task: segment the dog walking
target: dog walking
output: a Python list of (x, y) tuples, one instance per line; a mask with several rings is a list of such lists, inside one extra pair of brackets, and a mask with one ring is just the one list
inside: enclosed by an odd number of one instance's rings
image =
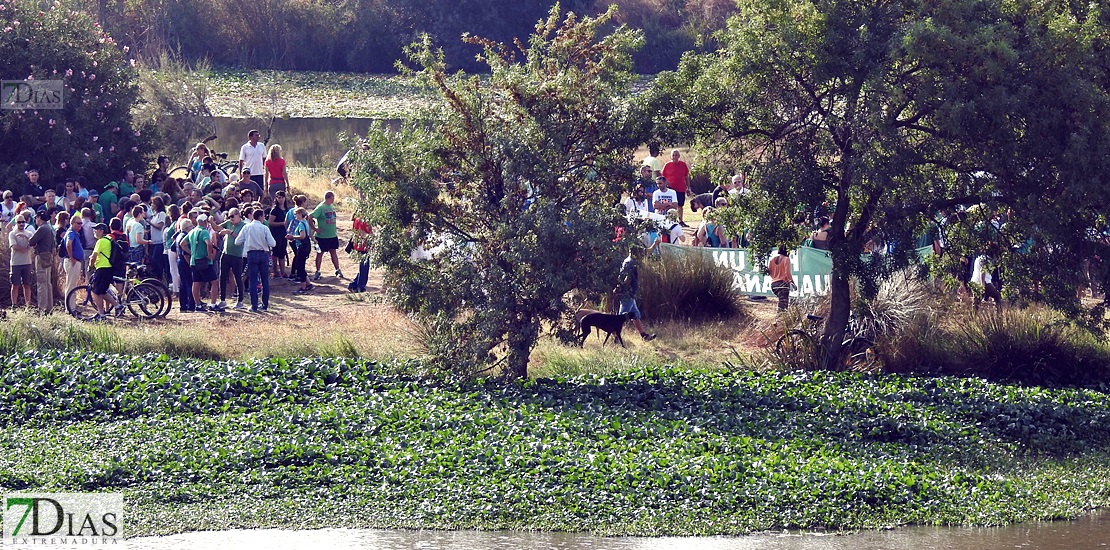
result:
[(641, 315), (636, 302), (639, 285), (637, 264), (643, 254), (643, 247), (632, 245), (629, 254), (622, 264), (617, 286), (613, 291), (619, 301), (619, 310), (618, 315), (627, 315), (632, 321), (644, 341), (650, 341), (657, 337), (655, 333), (650, 334), (646, 333), (642, 324)]

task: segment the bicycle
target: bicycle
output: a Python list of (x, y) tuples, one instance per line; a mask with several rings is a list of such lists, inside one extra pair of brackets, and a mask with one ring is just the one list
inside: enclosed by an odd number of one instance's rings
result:
[(868, 330), (867, 323), (853, 315), (850, 319), (838, 356), (835, 361), (829, 362), (830, 352), (818, 332), (824, 317), (807, 313), (808, 330), (797, 328), (789, 330), (778, 339), (775, 345), (776, 354), (784, 363), (807, 370), (812, 370), (827, 364), (834, 370), (867, 371), (874, 367), (876, 360), (874, 353), (874, 342), (867, 336)]
[[(121, 315), (124, 307), (137, 317), (150, 319), (167, 315), (172, 308), (172, 296), (165, 284), (153, 278), (141, 278), (146, 268), (140, 264), (128, 263), (128, 272), (125, 278), (114, 277), (115, 282), (123, 282), (124, 286), (122, 294), (125, 298), (121, 301), (114, 285), (109, 285), (108, 292), (117, 305), (116, 316)], [(66, 296), (65, 306), (68, 313), (78, 319), (87, 321), (92, 320), (99, 314), (93, 300), (92, 283), (72, 289)]]
[[(224, 182), (232, 174), (238, 173), (238, 161), (227, 161), (228, 153), (222, 152), (213, 154), (213, 160), (218, 170), (223, 173)], [(168, 172), (168, 176), (180, 179), (196, 180), (196, 175), (189, 166), (182, 165), (174, 168)]]

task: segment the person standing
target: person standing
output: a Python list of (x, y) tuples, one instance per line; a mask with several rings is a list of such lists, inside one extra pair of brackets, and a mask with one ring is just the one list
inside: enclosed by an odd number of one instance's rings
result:
[(92, 290), (93, 300), (98, 312), (94, 320), (104, 320), (105, 312), (116, 305), (115, 299), (111, 296), (109, 289), (113, 281), (113, 275), (114, 269), (110, 262), (112, 242), (112, 238), (109, 233), (109, 227), (103, 223), (94, 225), (94, 233), (96, 240), (94, 247), (93, 257), (91, 261), (94, 271), (91, 281), (93, 286)]
[(351, 242), (352, 248), (355, 258), (359, 264), (359, 270), (357, 275), (348, 286), (349, 291), (356, 293), (360, 293), (365, 292), (367, 284), (370, 265), (370, 261), (368, 253), (369, 249), (369, 241), (372, 229), (366, 222), (356, 216), (353, 216), (353, 222)]
[(287, 219), (286, 190), (280, 190), (275, 193), (273, 206), (268, 213), (268, 226), (277, 244), (271, 251), (272, 267), (272, 276), (279, 278), (285, 278), (288, 253), (288, 242), (285, 237), (287, 233)]
[[(234, 241), (246, 251), (247, 258), (248, 282), (252, 305), (251, 311), (256, 313), (268, 311), (268, 305), (270, 294), (269, 266), (270, 252), (276, 243), (270, 231), (263, 222), (265, 213), (260, 207), (252, 212), (253, 221), (245, 226)], [(262, 290), (261, 307), (259, 303), (259, 285)]]
[(129, 247), (129, 256), (128, 261), (131, 263), (140, 264), (144, 263), (145, 257), (146, 245), (151, 244), (151, 241), (145, 237), (145, 232), (144, 221), (146, 217), (146, 212), (145, 207), (140, 204), (131, 208), (131, 216), (126, 223), (126, 231)]
[(282, 157), (282, 149), (279, 144), (270, 145), (268, 157), (265, 162), (265, 174), (267, 182), (266, 188), (271, 198), (276, 199), (276, 194), (287, 190), (288, 180), (286, 160)]
[(224, 237), (223, 255), (220, 262), (220, 303), (212, 308), (221, 311), (226, 309), (226, 293), (229, 280), (234, 277), (236, 290), (237, 302), (234, 309), (244, 309), (245, 290), (243, 276), (245, 261), (245, 255), (243, 247), (238, 243), (237, 239), (247, 224), (242, 218), (240, 210), (232, 207), (228, 212), (229, 218), (222, 223), (220, 233)]
[[(189, 263), (191, 271), (193, 300), (196, 312), (207, 312), (208, 308), (202, 299), (201, 294), (204, 284), (215, 282), (217, 278), (213, 263), (216, 251), (213, 237), (209, 230), (209, 217), (205, 214), (199, 214), (197, 218), (197, 226), (190, 231), (182, 244), (182, 248), (188, 247)], [(209, 294), (210, 303), (215, 305), (218, 291), (217, 285), (210, 283)]]
[(156, 196), (151, 199), (149, 226), (150, 232), (150, 263), (153, 277), (163, 282), (168, 278), (169, 268), (165, 251), (165, 230), (168, 224), (168, 217), (164, 200), (161, 196)]
[(642, 324), (641, 315), (636, 302), (638, 291), (638, 268), (637, 263), (643, 252), (643, 248), (633, 244), (629, 250), (629, 254), (622, 264), (618, 278), (618, 284), (614, 289), (614, 293), (619, 301), (619, 309), (618, 314), (627, 314), (632, 321), (644, 341), (652, 341), (657, 335), (646, 333)]
[(768, 265), (769, 274), (772, 280), (771, 288), (773, 293), (778, 299), (778, 308), (780, 311), (788, 309), (789, 303), (789, 295), (791, 288), (797, 288), (792, 276), (792, 267), (785, 246), (781, 245), (777, 248), (777, 253), (770, 258)]
[(320, 270), (322, 265), (323, 254), (326, 252), (330, 253), (332, 263), (335, 268), (335, 277), (342, 279), (343, 275), (339, 267), (338, 252), (337, 220), (334, 205), (334, 192), (328, 190), (325, 194), (325, 200), (314, 209), (310, 217), (310, 223), (313, 232), (316, 236), (318, 247), (316, 258), (316, 270), (313, 280), (320, 280), (321, 276)]
[(253, 129), (248, 132), (248, 141), (241, 146), (238, 164), (239, 172), (242, 173), (244, 169), (249, 169), (250, 179), (256, 184), (259, 191), (265, 188), (265, 175), (264, 177), (266, 151), (265, 145), (259, 142), (260, 134), (258, 130)]
[(68, 297), (68, 293), (79, 285), (81, 276), (84, 272), (85, 252), (84, 248), (83, 227), (85, 221), (82, 216), (71, 216), (68, 232), (64, 234), (62, 243), (65, 254), (63, 261), (63, 268), (66, 278), (64, 293)]
[(29, 242), (33, 234), (27, 227), (26, 214), (21, 214), (16, 217), (15, 225), (8, 234), (10, 254), (11, 307), (16, 308), (19, 303), (18, 299), (21, 293), (24, 299), (23, 304), (29, 307), (31, 295), (30, 287), (32, 274), (32, 262), (31, 258), (32, 248)]
[(303, 207), (299, 206), (290, 212), (295, 216), (290, 225), (286, 238), (289, 242), (294, 254), (290, 270), (290, 279), (302, 284), (294, 293), (301, 294), (307, 292), (313, 288), (308, 279), (306, 268), (307, 259), (311, 250), (308, 217), (307, 211)]
[(655, 177), (662, 175), (663, 164), (659, 159), (660, 149), (659, 145), (654, 143), (649, 143), (649, 156), (644, 159), (642, 165), (647, 166), (651, 169), (652, 173), (651, 175)]
[(678, 218), (679, 222), (682, 227), (689, 227), (684, 222), (683, 211), (684, 213), (685, 198), (688, 188), (687, 180), (689, 173), (689, 167), (681, 158), (680, 152), (676, 149), (671, 151), (671, 160), (665, 164), (662, 170), (662, 176), (666, 178), (669, 184), (676, 194), (678, 206)]
[(35, 251), (34, 264), (34, 272), (37, 289), (37, 299), (38, 309), (45, 314), (53, 309), (53, 271), (56, 261), (56, 252), (54, 236), (54, 231), (49, 222), (50, 217), (48, 210), (44, 209), (36, 214), (36, 229), (27, 242)]

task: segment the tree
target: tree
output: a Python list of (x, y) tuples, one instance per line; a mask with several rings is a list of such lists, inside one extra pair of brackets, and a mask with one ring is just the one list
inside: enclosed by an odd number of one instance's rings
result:
[(545, 323), (557, 324), (568, 311), (563, 298), (571, 290), (599, 291), (612, 287), (622, 254), (612, 238), (621, 213), (613, 206), (631, 177), (631, 156), (645, 126), (629, 118), (629, 109), (620, 100), (630, 81), (630, 54), (641, 42), (640, 34), (621, 27), (601, 36), (613, 10), (597, 18), (578, 18), (570, 12), (560, 24), (558, 5), (538, 27), (527, 45), (517, 40), (514, 47), (471, 36), (465, 41), (483, 46), (482, 61), (491, 69), (488, 78), (446, 75), (443, 54), (432, 47), (428, 38), (410, 48), (410, 59), (421, 68), (418, 74), (439, 92), (443, 101), (419, 121), (408, 124), (400, 131), (372, 130), (355, 154), (355, 184), (365, 196), (356, 213), (376, 229), (370, 243), (372, 260), (384, 268), (391, 298), (403, 310), (417, 316), (429, 328), (430, 344), (441, 361), (469, 374), (501, 365), (509, 376), (525, 377), (529, 356)]
[(47, 182), (66, 175), (82, 175), (105, 182), (125, 167), (139, 166), (150, 149), (151, 125), (134, 123), (131, 110), (139, 99), (135, 72), (122, 50), (98, 28), (89, 14), (50, 5), (40, 12), (40, 2), (19, 0), (0, 4), (0, 72), (10, 79), (61, 80), (63, 84), (63, 108), (54, 110), (0, 110), (0, 176), (6, 182), (21, 182), (24, 170), (38, 168)]
[[(1014, 273), (1056, 282), (1034, 288), (1040, 299), (1076, 312), (1075, 294), (1060, 289), (1076, 279), (1078, 263), (1094, 250), (1086, 235), (1105, 211), (1108, 158), (1107, 17), (1097, 3), (957, 0), (765, 0), (744, 4), (718, 39), (725, 47), (716, 53), (686, 56), (677, 72), (661, 75), (644, 108), (656, 114), (657, 131), (664, 140), (692, 139), (730, 164), (751, 164), (757, 191), (732, 215), (746, 227), (757, 227), (755, 246), (764, 251), (779, 243), (796, 244), (795, 211), (810, 213), (826, 204), (832, 220), (830, 243), (834, 267), (831, 282), (831, 311), (822, 336), (835, 348), (848, 324), (851, 278), (856, 277), (865, 293), (874, 290), (877, 280), (912, 261), (913, 235), (941, 209), (982, 203), (1014, 210), (1012, 237), (1000, 262)], [(866, 242), (880, 237), (896, 251), (875, 263), (860, 259)], [(1031, 237), (1041, 244), (1039, 254), (1012, 254), (1016, 244)]]

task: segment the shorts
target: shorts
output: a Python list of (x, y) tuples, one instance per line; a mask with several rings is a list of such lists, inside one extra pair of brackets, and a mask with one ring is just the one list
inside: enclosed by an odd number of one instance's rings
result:
[(618, 314), (630, 313), (629, 318), (638, 320), (641, 319), (641, 314), (637, 306), (635, 299), (630, 297), (622, 297), (620, 300), (620, 305)]
[(677, 203), (680, 208), (685, 205), (686, 199), (686, 192), (674, 190), (677, 197)]
[(322, 238), (318, 237), (317, 240), (321, 252), (325, 252), (339, 249), (339, 241), (338, 237), (326, 238)]
[(206, 267), (198, 269), (197, 267), (193, 266), (190, 268), (192, 276), (192, 281), (195, 283), (202, 283), (211, 282), (217, 280), (218, 278), (213, 264), (209, 263)]
[(107, 294), (113, 280), (113, 268), (109, 267), (105, 268), (100, 268), (96, 269), (92, 277), (92, 293), (98, 295), (103, 295)]
[(22, 264), (18, 265), (12, 265), (10, 273), (10, 283), (12, 286), (27, 285), (31, 285), (33, 280), (32, 268), (31, 264)]

